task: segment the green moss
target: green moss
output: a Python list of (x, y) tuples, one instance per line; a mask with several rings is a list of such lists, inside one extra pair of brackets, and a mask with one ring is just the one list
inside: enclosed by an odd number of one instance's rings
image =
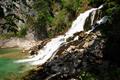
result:
[(10, 39), (11, 37), (15, 37), (16, 36), (14, 32), (8, 32), (10, 33), (0, 34), (0, 40)]
[(97, 76), (96, 75), (85, 70), (81, 70), (80, 72), (79, 79), (82, 80), (97, 80)]
[(25, 36), (27, 33), (27, 27), (25, 26), (21, 26), (19, 31), (17, 33), (17, 37), (25, 37)]

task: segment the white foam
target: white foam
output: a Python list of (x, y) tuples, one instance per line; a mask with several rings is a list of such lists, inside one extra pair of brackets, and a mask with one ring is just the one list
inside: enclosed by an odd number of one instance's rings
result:
[[(95, 13), (96, 10), (102, 8), (102, 6), (98, 7), (100, 8), (93, 8), (89, 10), (88, 10), (85, 12), (80, 14), (77, 18), (72, 24), (71, 28), (64, 34), (66, 35), (61, 35), (55, 38), (51, 39), (51, 41), (46, 44), (42, 49), (38, 51), (38, 55), (35, 56), (35, 57), (27, 59), (20, 60), (16, 61), (20, 63), (21, 62), (25, 62), (29, 63), (33, 65), (42, 65), (43, 64), (53, 56), (55, 55), (57, 51), (60, 47), (62, 45), (65, 43), (67, 38), (72, 37), (74, 33), (82, 31), (84, 31), (84, 27), (83, 29), (86, 19), (89, 17), (90, 13), (94, 12), (93, 14), (93, 19), (94, 17)], [(92, 18), (92, 23), (90, 24), (94, 24), (93, 23), (94, 18), (93, 20)], [(76, 37), (75, 39), (77, 39)]]

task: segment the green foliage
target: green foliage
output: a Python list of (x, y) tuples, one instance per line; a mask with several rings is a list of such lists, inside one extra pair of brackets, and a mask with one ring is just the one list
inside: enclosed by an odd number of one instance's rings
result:
[[(48, 33), (55, 35), (61, 34), (68, 30), (69, 27), (70, 29), (73, 20), (77, 17), (79, 13), (85, 11), (83, 4), (87, 5), (86, 6), (87, 9), (88, 1), (89, 0), (82, 1), (84, 0), (61, 0), (61, 2), (56, 2), (56, 4), (54, 1), (52, 8), (54, 13), (52, 13), (56, 15), (52, 18), (52, 23), (51, 21), (50, 26), (52, 26), (53, 33), (49, 32)], [(58, 8), (59, 8), (60, 7), (60, 9), (55, 9)], [(58, 5), (59, 7), (55, 6)], [(59, 6), (61, 5), (62, 7)], [(57, 4), (59, 3), (59, 5)]]
[[(29, 29), (27, 30), (31, 30), (35, 32), (36, 33), (35, 35), (39, 37), (39, 36), (43, 36), (43, 35), (47, 37), (48, 35), (48, 37), (63, 33), (71, 26), (72, 21), (76, 18), (79, 13), (85, 11), (83, 4), (87, 4), (88, 0), (83, 0), (85, 1), (81, 0), (35, 0), (34, 2), (33, 0), (33, 5), (31, 7), (33, 11), (34, 13), (35, 11), (35, 15), (34, 16), (28, 15), (29, 14), (23, 12), (27, 18), (27, 19), (26, 23)], [(15, 15), (10, 15), (6, 17), (7, 23), (10, 24), (10, 28), (13, 33), (13, 30), (16, 34), (16, 31), (19, 37), (25, 34), (25, 30), (24, 28), (20, 31), (19, 32), (17, 31), (19, 27), (20, 26), (17, 26), (14, 22), (15, 19), (19, 20), (19, 17)], [(29, 7), (26, 2), (26, 1), (21, 0), (23, 1), (21, 2), (27, 7)], [(52, 28), (50, 29), (48, 31), (48, 28)], [(14, 0), (15, 2), (17, 1), (15, 0)], [(44, 32), (46, 33), (43, 33)]]
[(12, 37), (15, 37), (16, 36), (14, 32), (8, 32), (10, 33), (0, 34), (0, 40), (9, 39)]
[(77, 11), (80, 6), (82, 2), (82, 0), (62, 0), (63, 7), (69, 11), (69, 12), (72, 11)]
[[(119, 74), (120, 74), (120, 68), (119, 67), (116, 67), (116, 68), (114, 67), (112, 68), (112, 67), (109, 67), (109, 68), (108, 67), (105, 69), (106, 66), (103, 67), (101, 67), (102, 68), (98, 67), (98, 69), (96, 70), (96, 71), (91, 70), (90, 71), (85, 69), (84, 70), (82, 69), (79, 75), (79, 78), (80, 80), (117, 80), (120, 79), (120, 75)], [(97, 73), (97, 70), (99, 70), (99, 72)], [(100, 66), (100, 65), (99, 65)]]
[(33, 6), (33, 7), (37, 12), (37, 21), (39, 22), (41, 26), (43, 26), (50, 21), (51, 21), (52, 18), (49, 12), (49, 8), (48, 1), (44, 0), (36, 0)]
[[(44, 32), (48, 34), (44, 34), (49, 37), (50, 37), (60, 34), (64, 33), (71, 25), (72, 22), (80, 12), (86, 10), (82, 8), (84, 7), (81, 8), (82, 5), (85, 4), (87, 5), (88, 4), (88, 0), (82, 1), (84, 0), (63, 0), (59, 1), (53, 0), (54, 1), (42, 0), (36, 0), (34, 3), (33, 8), (36, 12), (37, 10), (36, 19), (34, 19), (32, 26), (32, 27), (35, 31), (40, 37), (40, 34), (43, 34), (40, 32)], [(47, 29), (50, 28), (49, 30)]]
[[(103, 15), (106, 15), (111, 16), (115, 11), (119, 10), (119, 0), (35, 0), (33, 1), (33, 5), (27, 5), (26, 0), (22, 0), (21, 2), (27, 7), (31, 7), (33, 9), (29, 9), (34, 12), (35, 12), (34, 16), (29, 15), (23, 11), (23, 12), (27, 19), (26, 23), (29, 29), (28, 30), (36, 31), (34, 32), (36, 33), (35, 35), (39, 37), (40, 36), (50, 37), (53, 36), (63, 33), (70, 27), (73, 20), (77, 17), (80, 12), (84, 12), (85, 11), (92, 6), (93, 7), (97, 7), (101, 5), (101, 4), (105, 4), (106, 6), (103, 10)], [(5, 28), (8, 28), (9, 32), (13, 32), (18, 34), (19, 37), (26, 34), (26, 30), (25, 28), (21, 29), (22, 30), (18, 32), (19, 25), (18, 27), (15, 23), (16, 20), (22, 20), (19, 18), (20, 17), (13, 14), (8, 14), (10, 15), (5, 16), (6, 21)], [(12, 8), (9, 10), (15, 9), (15, 6), (11, 4), (13, 4), (13, 1), (21, 1), (19, 0), (12, 0), (10, 4)]]
[[(120, 3), (119, 0), (89, 0), (90, 5), (94, 7), (97, 7), (101, 5), (102, 4), (110, 4), (110, 5), (119, 4)], [(110, 7), (111, 6), (109, 6), (109, 7)]]
[[(45, 0), (36, 0), (35, 2), (34, 0), (33, 9), (34, 10), (36, 11), (36, 16), (29, 19), (32, 19), (30, 23), (28, 19), (28, 24), (31, 24), (28, 26), (31, 26), (31, 30), (32, 28), (35, 32), (36, 38), (39, 39), (41, 38), (39, 37), (43, 37), (43, 38), (47, 37), (47, 30), (46, 26), (49, 25), (52, 20), (52, 17), (49, 10), (49, 3), (48, 5), (49, 1)], [(32, 21), (32, 25), (31, 23)]]
[(25, 26), (21, 26), (19, 31), (17, 32), (17, 36), (20, 37), (24, 37), (27, 33), (27, 27)]
[(49, 38), (53, 38), (55, 34), (54, 35), (53, 31), (48, 31), (48, 36)]
[(61, 34), (62, 33), (71, 26), (71, 21), (69, 19), (69, 15), (65, 9), (63, 9), (59, 11), (55, 18), (54, 17), (51, 24), (53, 31), (54, 29), (54, 35)]
[(113, 2), (110, 2), (106, 3), (103, 9), (103, 15), (108, 15), (108, 16), (112, 15), (112, 13), (115, 9), (117, 5), (116, 3), (112, 1)]
[(104, 2), (108, 0), (89, 0), (90, 4), (91, 5), (95, 7), (97, 7), (104, 3)]
[(66, 11), (64, 10), (60, 11), (59, 11), (57, 16), (53, 19), (52, 24), (52, 25), (54, 29), (58, 27), (59, 25), (59, 27), (64, 26), (66, 14)]
[(80, 77), (79, 75), (80, 80), (97, 80), (96, 75), (94, 75), (94, 74), (83, 70), (83, 71), (80, 72)]

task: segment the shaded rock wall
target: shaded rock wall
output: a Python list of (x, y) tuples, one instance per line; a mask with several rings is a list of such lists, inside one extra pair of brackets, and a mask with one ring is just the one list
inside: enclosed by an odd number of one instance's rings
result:
[[(45, 65), (41, 66), (44, 68), (39, 70), (38, 70), (34, 72), (33, 70), (33, 73), (28, 75), (28, 77), (25, 77), (25, 80), (33, 80), (31, 79), (40, 80), (38, 79), (45, 80), (69, 80), (74, 79), (78, 80), (80, 79), (79, 74), (82, 70), (83, 69), (85, 68), (86, 69), (90, 67), (91, 65), (96, 64), (102, 64), (103, 62), (102, 63), (103, 57), (102, 50), (104, 47), (105, 39), (102, 39), (99, 35), (98, 37), (97, 33), (86, 34), (86, 36), (80, 36), (80, 34), (84, 34), (82, 33), (79, 34), (80, 39), (75, 41), (72, 41), (65, 45), (68, 45), (68, 47), (62, 47), (64, 46), (60, 47), (64, 49), (59, 49), (63, 51), (58, 51), (58, 53), (54, 58), (54, 59), (49, 62), (49, 60)], [(72, 47), (73, 46), (75, 47)], [(67, 50), (68, 49), (70, 50)]]

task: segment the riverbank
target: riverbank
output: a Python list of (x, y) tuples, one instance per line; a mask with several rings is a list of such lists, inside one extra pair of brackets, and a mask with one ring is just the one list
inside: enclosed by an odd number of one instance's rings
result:
[(32, 47), (37, 45), (38, 44), (42, 42), (43, 41), (28, 40), (30, 39), (21, 38), (11, 37), (13, 38), (2, 40), (0, 40), (0, 48), (17, 48), (15, 47), (22, 49), (28, 50)]

